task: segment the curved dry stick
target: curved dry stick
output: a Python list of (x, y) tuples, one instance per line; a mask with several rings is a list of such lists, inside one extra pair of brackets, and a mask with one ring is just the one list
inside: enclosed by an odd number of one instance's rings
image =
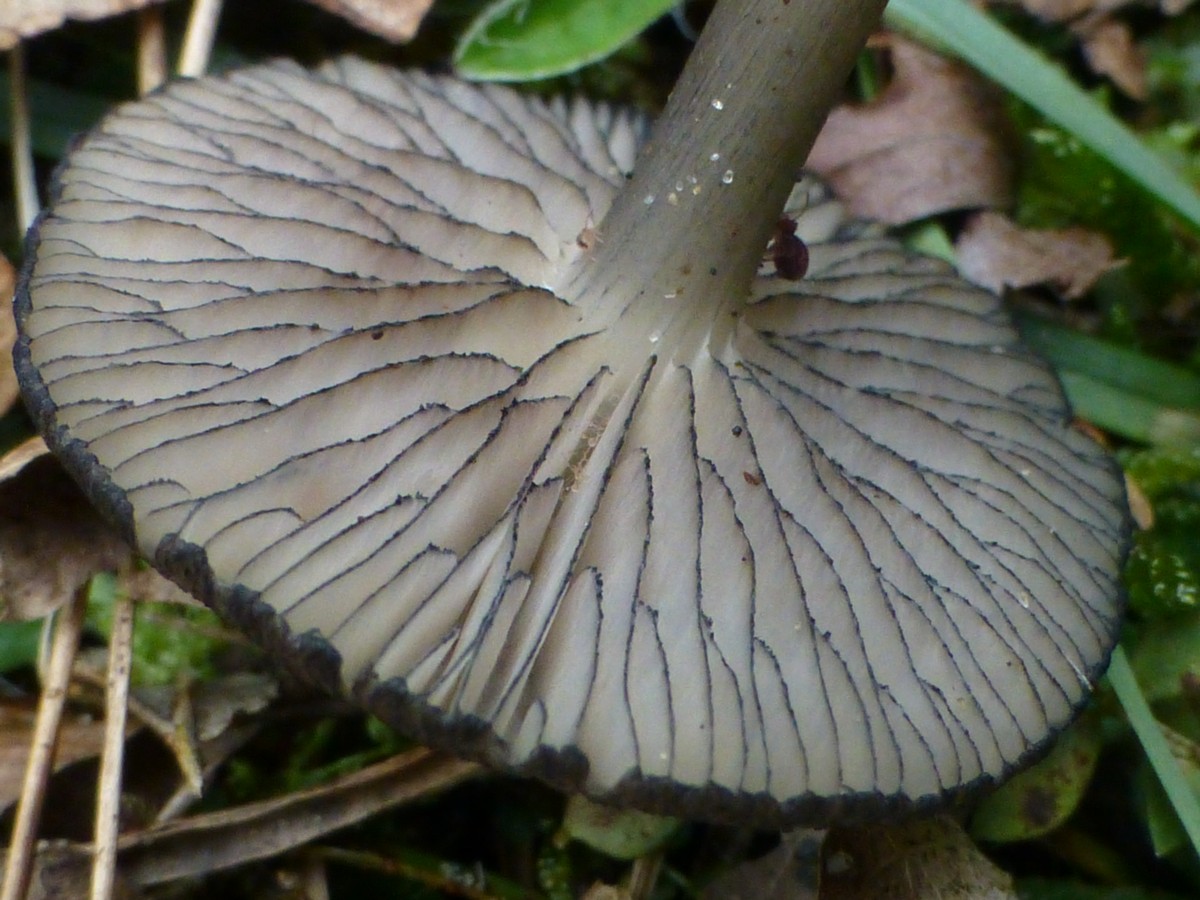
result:
[(148, 886), (216, 871), (277, 855), (380, 812), (448, 788), (485, 771), (480, 766), (418, 747), (325, 785), (292, 795), (157, 825), (120, 839), (121, 874), (133, 885)]

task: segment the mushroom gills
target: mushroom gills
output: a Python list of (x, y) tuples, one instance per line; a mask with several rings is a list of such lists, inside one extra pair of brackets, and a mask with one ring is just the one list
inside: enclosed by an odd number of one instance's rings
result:
[(997, 299), (868, 225), (847, 221), (824, 187), (806, 176), (786, 208), (811, 253), (804, 279), (779, 278), (767, 256), (747, 296), (594, 298), (574, 280), (645, 132), (638, 116), (601, 106), (540, 100), (344, 59), (311, 74), (285, 62), (175, 85), (112, 113), (72, 154), (32, 245), (33, 263), (19, 297), (21, 373), (33, 411), (68, 466), (159, 566), (223, 610), (271, 609), (276, 636), (318, 637), (338, 658), (344, 688), (435, 744), (474, 734), (464, 752), (604, 798), (718, 819), (749, 813), (769, 824), (927, 804), (1011, 772), (1068, 722), (1108, 658), (1121, 614), (1117, 581), (1127, 535), (1122, 483), (1105, 452), (1075, 429), (1053, 373), (1022, 348)]

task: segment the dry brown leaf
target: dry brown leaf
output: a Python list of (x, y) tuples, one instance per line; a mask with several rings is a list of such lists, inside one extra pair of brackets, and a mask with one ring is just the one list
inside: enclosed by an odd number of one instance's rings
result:
[(917, 819), (899, 824), (832, 830), (824, 843), (820, 900), (875, 900), (886, 897), (890, 900), (1017, 900), (1011, 877), (991, 863), (952, 819), (943, 816), (930, 819)]
[(1154, 526), (1155, 516), (1152, 504), (1139, 482), (1127, 472), (1125, 476), (1125, 484), (1128, 502), (1131, 516), (1137, 528), (1143, 530), (1148, 530)]
[(1127, 23), (1113, 18), (1105, 18), (1092, 26), (1081, 30), (1082, 47), (1088, 64), (1095, 73), (1108, 77), (1121, 90), (1133, 99), (1144, 100), (1147, 95), (1147, 80), (1145, 55), (1135, 42), (1130, 28)]
[(1066, 24), (1079, 39), (1086, 60), (1093, 72), (1108, 78), (1124, 93), (1136, 100), (1144, 100), (1147, 95), (1145, 56), (1136, 43), (1129, 25), (1112, 14), (1133, 5), (1156, 8), (1165, 15), (1178, 15), (1193, 4), (1194, 0), (989, 0), (995, 5), (1019, 5), (1031, 14), (1045, 21)]
[(175, 758), (182, 780), (178, 791), (197, 799), (203, 794), (205, 747), (211, 748), (231, 727), (236, 716), (259, 712), (267, 707), (278, 693), (277, 683), (268, 676), (249, 673), (238, 673), (208, 682), (185, 684), (170, 688), (138, 690), (130, 704), (131, 712), (157, 734)]
[(405, 42), (413, 37), (434, 0), (309, 0), (318, 6), (349, 21), (359, 27), (393, 42)]
[[(114, 529), (101, 519), (53, 457), (43, 454), (27, 459), (39, 449), (36, 441), (30, 441), (0, 459), (0, 470), (7, 470), (12, 474), (0, 482), (0, 619), (32, 619), (42, 617), (65, 603), (94, 573), (115, 568), (131, 559), (131, 551)], [(12, 455), (27, 461), (13, 473)]]
[(12, 351), (17, 335), (12, 303), (16, 273), (10, 262), (0, 253), (0, 414), (8, 411), (19, 398), (19, 390), (12, 361)]
[(1006, 145), (1008, 129), (997, 91), (964, 65), (939, 56), (911, 42), (894, 37), (887, 39), (894, 76), (880, 96), (866, 105), (842, 105), (832, 112), (810, 155), (808, 165), (827, 178), (855, 215), (898, 224), (948, 210), (1009, 205), (1012, 194), (1012, 156)]
[(1112, 245), (1103, 234), (1083, 228), (1070, 228), (1058, 230), (1036, 230), (1020, 228), (1004, 215), (992, 212), (981, 212), (971, 217), (956, 244), (959, 269), (970, 280), (998, 292), (1006, 288), (1021, 288), (1048, 283), (1058, 289), (1069, 299), (1075, 299), (1087, 292), (1103, 274), (1119, 264), (1114, 258)]
[(264, 710), (278, 694), (278, 683), (268, 675), (243, 671), (188, 685), (169, 685), (138, 688), (135, 692), (136, 699), (159, 721), (146, 723), (153, 726), (159, 723), (169, 728), (174, 719), (180, 690), (189, 691), (192, 722), (189, 728), (199, 742), (214, 740), (230, 726), (235, 716), (252, 714)]
[(116, 15), (151, 5), (163, 0), (0, 0), (0, 50), (10, 49), (20, 40), (59, 27), (66, 19), (91, 20)]

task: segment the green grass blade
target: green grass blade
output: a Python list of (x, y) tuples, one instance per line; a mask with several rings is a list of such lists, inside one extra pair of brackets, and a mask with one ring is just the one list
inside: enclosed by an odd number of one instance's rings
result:
[(1200, 411), (1200, 375), (1180, 366), (1148, 356), (1138, 351), (1062, 326), (1028, 313), (1016, 313), (1017, 324), (1025, 341), (1058, 368), (1076, 371), (1093, 377), (1166, 406)]
[(1168, 743), (1135, 678), (1123, 648), (1118, 646), (1114, 652), (1107, 677), (1149, 761), (1165, 791), (1196, 853), (1200, 854), (1200, 800), (1191, 789), (1182, 769), (1170, 750)]
[(1165, 406), (1096, 378), (1071, 370), (1059, 369), (1058, 373), (1071, 407), (1078, 416), (1107, 431), (1133, 441), (1148, 444), (1179, 447), (1200, 444), (1200, 413)]
[(1169, 445), (1200, 444), (1200, 375), (1185, 369), (1095, 337), (1080, 333), (1029, 314), (1017, 314), (1017, 323), (1025, 342), (1053, 364), (1059, 374), (1073, 409), (1083, 418), (1108, 431), (1142, 443)]
[(1056, 66), (965, 0), (890, 0), (885, 17), (888, 24), (953, 52), (1089, 146), (1175, 211), (1200, 229), (1200, 197), (1192, 186), (1101, 105), (1073, 82)]

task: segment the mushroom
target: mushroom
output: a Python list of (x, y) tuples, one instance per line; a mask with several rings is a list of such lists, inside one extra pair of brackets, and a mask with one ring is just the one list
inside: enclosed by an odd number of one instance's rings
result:
[[(1121, 480), (1106, 452), (1075, 429), (1052, 371), (1022, 347), (998, 300), (867, 224), (850, 222), (819, 183), (793, 176), (882, 4), (879, 0), (723, 3), (719, 3), (662, 120), (634, 164), (644, 125), (637, 115), (586, 102), (542, 101), (510, 91), (341, 59), (312, 72), (282, 61), (172, 86), (114, 112), (72, 151), (30, 245), (19, 299), (18, 367), (30, 409), (70, 472), (154, 564), (327, 688), (351, 692), (389, 723), (425, 742), (609, 802), (698, 818), (774, 825), (847, 820), (941, 803), (1026, 764), (1072, 718), (1108, 659), (1121, 614), (1117, 581), (1128, 532)], [(774, 262), (794, 252), (764, 254), (771, 233), (809, 246), (808, 272)]]

